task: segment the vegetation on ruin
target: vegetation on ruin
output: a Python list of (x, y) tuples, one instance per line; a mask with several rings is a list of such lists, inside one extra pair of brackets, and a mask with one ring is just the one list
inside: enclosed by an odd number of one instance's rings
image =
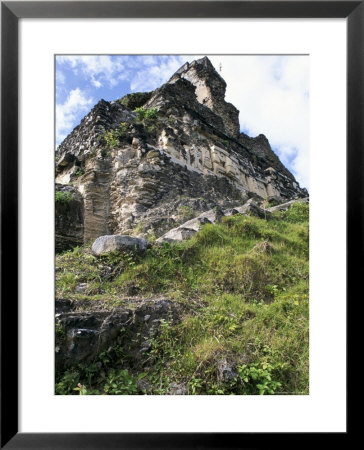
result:
[[(92, 255), (89, 248), (78, 248), (56, 256), (56, 297), (87, 301), (102, 300), (110, 307), (133, 301), (126, 294), (132, 285), (140, 296), (146, 297), (161, 294), (178, 302), (183, 306), (184, 315), (180, 323), (172, 325), (167, 319), (163, 321), (158, 335), (153, 338), (149, 349), (143, 354), (141, 362), (136, 368), (129, 364), (131, 356), (117, 346), (101, 353), (97, 360), (87, 366), (76, 366), (62, 373), (57, 372), (56, 394), (168, 394), (172, 385), (186, 386), (188, 394), (244, 395), (249, 394), (309, 394), (309, 304), (308, 297), (309, 217), (308, 204), (296, 203), (288, 211), (274, 213), (270, 221), (240, 214), (226, 217), (218, 224), (204, 226), (192, 239), (178, 244), (158, 246), (154, 244), (144, 255), (121, 253), (97, 258)], [(226, 381), (219, 376), (219, 366), (224, 359), (231, 368), (233, 375)], [(86, 291), (78, 293), (75, 287), (81, 283), (87, 283)], [(57, 329), (58, 336), (62, 336), (63, 330)]]
[(75, 199), (74, 195), (70, 192), (64, 191), (56, 191), (55, 196), (55, 202), (59, 204), (63, 204), (67, 205), (68, 204), (73, 200)]

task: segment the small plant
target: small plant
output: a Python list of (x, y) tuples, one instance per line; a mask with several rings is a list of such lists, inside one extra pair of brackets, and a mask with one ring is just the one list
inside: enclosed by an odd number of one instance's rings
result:
[(72, 193), (65, 191), (67, 192), (61, 191), (57, 191), (55, 194), (55, 202), (58, 203), (63, 204), (67, 204), (71, 202), (71, 201), (75, 199), (74, 195)]
[[(122, 138), (128, 130), (128, 123), (122, 121), (117, 129), (113, 129), (106, 131), (103, 128), (103, 132), (98, 137), (98, 142), (107, 146), (107, 148), (111, 149), (116, 147), (119, 143), (119, 138)], [(110, 156), (112, 154), (108, 151), (106, 156)], [(102, 156), (105, 157), (105, 154)]]
[(63, 327), (60, 323), (57, 323), (55, 328), (55, 332), (56, 340), (57, 342), (61, 342), (65, 340), (66, 336), (66, 335), (65, 331)]
[(135, 379), (129, 374), (127, 370), (121, 370), (119, 371), (111, 370), (108, 375), (105, 382), (104, 386), (104, 390), (105, 394), (112, 395), (130, 395), (137, 394), (137, 384)]
[(180, 212), (181, 219), (185, 221), (186, 221), (193, 218), (195, 215), (195, 211), (191, 207), (187, 205), (184, 205), (179, 208)]
[(134, 110), (134, 111), (136, 114), (136, 119), (141, 122), (145, 119), (149, 120), (153, 120), (157, 118), (158, 113), (158, 109), (156, 108), (145, 109), (144, 107), (139, 107)]
[(148, 126), (147, 130), (149, 134), (154, 135), (155, 135), (157, 130), (156, 126), (152, 125), (150, 126)]
[(145, 119), (145, 115), (146, 111), (144, 108), (145, 107), (136, 107), (134, 111), (136, 114), (136, 119), (139, 121), (143, 121)]
[(56, 384), (55, 389), (55, 394), (58, 395), (67, 395), (72, 394), (74, 390), (77, 386), (79, 382), (80, 376), (79, 372), (70, 370), (65, 372), (61, 380)]
[(103, 158), (107, 158), (111, 156), (111, 151), (109, 150), (103, 150), (101, 151), (101, 155)]
[(112, 130), (108, 130), (103, 136), (104, 139), (108, 148), (112, 148), (116, 147), (118, 143), (117, 134)]
[(136, 226), (133, 231), (133, 234), (137, 235), (141, 233), (143, 233), (144, 228), (145, 224), (143, 222), (139, 222)]
[(151, 108), (146, 110), (145, 117), (146, 119), (150, 119), (153, 120), (157, 118), (158, 113), (158, 109), (156, 108)]
[(272, 297), (276, 297), (279, 293), (279, 289), (277, 285), (266, 285), (265, 288)]
[(126, 133), (128, 129), (128, 124), (125, 122), (121, 122), (119, 128), (119, 133)]
[(153, 93), (154, 92), (134, 92), (136, 93), (131, 93), (126, 95), (122, 98), (116, 101), (118, 102), (129, 108), (133, 110), (137, 107), (139, 107), (145, 104), (151, 97)]
[(203, 386), (203, 380), (200, 378), (192, 377), (189, 383), (188, 384), (190, 394), (195, 395), (199, 394), (200, 391)]
[(248, 365), (244, 364), (238, 367), (239, 375), (245, 386), (245, 388), (249, 394), (257, 394), (261, 395), (268, 394), (272, 395), (281, 387), (281, 383), (277, 381), (272, 380), (272, 374), (274, 367), (273, 365), (267, 362), (263, 362), (261, 363), (253, 363)]

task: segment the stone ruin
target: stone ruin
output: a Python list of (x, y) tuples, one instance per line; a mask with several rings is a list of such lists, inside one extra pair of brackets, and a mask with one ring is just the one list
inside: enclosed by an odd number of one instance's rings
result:
[[(149, 233), (158, 238), (172, 228), (212, 208), (231, 208), (240, 206), (253, 197), (258, 204), (264, 200), (275, 200), (277, 204), (309, 196), (306, 189), (302, 189), (274, 152), (265, 136), (250, 137), (240, 132), (239, 111), (225, 100), (226, 83), (214, 68), (209, 59), (206, 57), (183, 65), (167, 82), (153, 92), (131, 94), (112, 102), (100, 100), (56, 150), (56, 191), (69, 192), (70, 202), (56, 203), (56, 252), (91, 242), (99, 236), (117, 234), (149, 237)], [(153, 112), (150, 117), (140, 118), (137, 108)]]

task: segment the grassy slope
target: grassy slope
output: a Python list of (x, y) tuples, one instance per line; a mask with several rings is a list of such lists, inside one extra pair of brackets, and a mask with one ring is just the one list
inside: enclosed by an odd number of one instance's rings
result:
[[(288, 212), (276, 213), (270, 221), (240, 215), (224, 218), (220, 224), (206, 226), (191, 240), (176, 245), (154, 246), (142, 257), (124, 254), (98, 259), (91, 256), (89, 250), (79, 249), (57, 256), (57, 296), (77, 299), (102, 300), (112, 305), (122, 304), (130, 286), (139, 288), (139, 295), (146, 296), (162, 293), (188, 306), (186, 315), (179, 325), (163, 324), (161, 334), (153, 340), (151, 348), (145, 356), (146, 363), (140, 373), (129, 374), (123, 366), (123, 358), (115, 351), (106, 358), (102, 354), (97, 368), (78, 368), (65, 374), (58, 374), (58, 393), (71, 393), (78, 381), (87, 386), (88, 393), (128, 394), (137, 393), (136, 380), (139, 374), (150, 386), (148, 393), (167, 394), (172, 383), (187, 386), (188, 394), (265, 394), (282, 393), (308, 394), (308, 205), (298, 202)], [(218, 375), (218, 367), (224, 359), (234, 368), (235, 378), (224, 382)], [(75, 286), (83, 282), (89, 283), (86, 292), (82, 295), (74, 293)]]

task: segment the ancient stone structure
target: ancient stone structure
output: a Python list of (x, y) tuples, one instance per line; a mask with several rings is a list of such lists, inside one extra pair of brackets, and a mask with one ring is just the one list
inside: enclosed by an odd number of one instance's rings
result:
[[(260, 200), (274, 198), (279, 203), (307, 196), (307, 191), (300, 188), (294, 177), (282, 164), (272, 150), (267, 139), (262, 135), (252, 138), (239, 131), (238, 109), (224, 100), (226, 83), (216, 71), (207, 57), (181, 66), (169, 81), (153, 92), (132, 94), (113, 102), (100, 101), (63, 142), (56, 151), (56, 181), (61, 184), (73, 186), (82, 195), (83, 241), (87, 243), (102, 235), (119, 234), (135, 235), (153, 233), (158, 237), (167, 231), (214, 207), (227, 208), (241, 206), (251, 197)], [(134, 110), (141, 107), (143, 111)]]

